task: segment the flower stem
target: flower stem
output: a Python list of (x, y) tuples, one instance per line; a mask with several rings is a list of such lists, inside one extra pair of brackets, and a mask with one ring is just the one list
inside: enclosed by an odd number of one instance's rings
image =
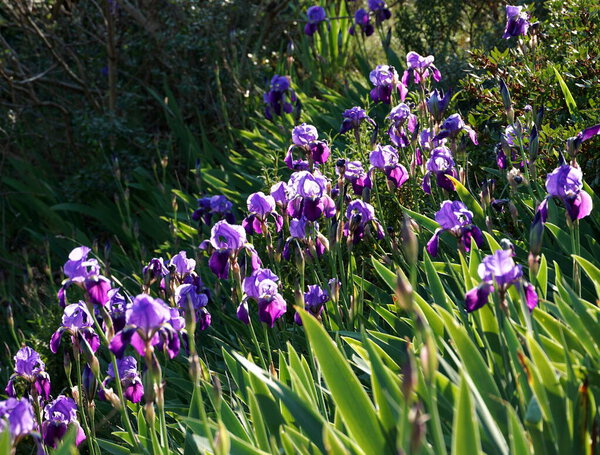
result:
[(94, 446), (93, 441), (96, 437), (92, 433), (89, 426), (83, 404), (83, 397), (82, 376), (79, 352), (78, 351), (78, 347), (73, 347), (74, 358), (76, 365), (78, 392), (78, 398), (77, 396), (78, 405), (85, 432), (88, 437), (87, 441), (90, 453), (93, 455), (97, 454)]

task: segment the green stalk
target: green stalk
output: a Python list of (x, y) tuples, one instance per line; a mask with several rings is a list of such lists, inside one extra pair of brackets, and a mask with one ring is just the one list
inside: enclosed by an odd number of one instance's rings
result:
[(249, 317), (250, 321), (250, 322), (249, 326), (251, 334), (252, 339), (258, 351), (262, 366), (265, 371), (268, 371), (267, 365), (261, 348), (254, 328), (254, 324), (251, 316)]
[(86, 434), (89, 438), (87, 441), (90, 452), (92, 455), (96, 455), (96, 450), (92, 441), (95, 440), (95, 435), (92, 434), (89, 427), (86, 415), (83, 404), (83, 397), (82, 376), (79, 352), (78, 351), (78, 347), (74, 345), (73, 348), (74, 358), (76, 365), (76, 370), (78, 390), (78, 405), (82, 421)]
[(438, 455), (446, 455), (447, 453), (440, 419), (437, 401), (437, 389), (435, 381), (431, 381), (428, 387), (426, 387), (426, 392), (425, 397), (431, 417), (433, 434), (433, 444), (435, 448), (435, 453)]
[(270, 345), (268, 329), (266, 324), (262, 323), (264, 337), (267, 350), (268, 359), (269, 363), (269, 367), (274, 366), (273, 362), (271, 350)]
[[(574, 220), (572, 224), (570, 231), (571, 245), (572, 254), (576, 255), (580, 255), (580, 242), (579, 225), (578, 220)], [(579, 266), (575, 258), (573, 258), (573, 281), (576, 294), (581, 298), (581, 280)]]
[[(109, 349), (110, 361), (112, 362), (115, 378), (115, 385), (117, 390), (117, 394), (120, 402), (119, 410), (121, 414), (121, 418), (124, 425), (129, 436), (136, 446), (138, 450), (148, 455), (147, 449), (142, 445), (133, 429), (129, 416), (122, 388), (120, 376), (117, 366), (117, 359), (113, 352)], [(109, 342), (96, 317), (95, 312), (91, 311), (90, 313), (92, 317), (96, 331), (99, 335), (103, 344), (109, 347)]]

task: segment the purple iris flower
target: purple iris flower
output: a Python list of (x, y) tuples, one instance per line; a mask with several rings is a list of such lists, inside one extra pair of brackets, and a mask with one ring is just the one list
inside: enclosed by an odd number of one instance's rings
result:
[(119, 288), (114, 288), (109, 291), (109, 300), (106, 306), (106, 308), (112, 320), (115, 333), (121, 330), (125, 326), (126, 320), (126, 313), (131, 306), (131, 302), (121, 294)]
[[(230, 224), (223, 220), (216, 223), (211, 230), (211, 237), (209, 243), (213, 250), (209, 262), (210, 269), (216, 274), (218, 278), (224, 279), (228, 277), (231, 260), (236, 257), (241, 250), (247, 246), (246, 232), (243, 226)], [(201, 249), (207, 248), (207, 243), (206, 241), (201, 244)], [(252, 252), (253, 256), (256, 253)]]
[(9, 380), (5, 390), (6, 394), (10, 397), (15, 397), (15, 391), (14, 387), (15, 383), (22, 381), (26, 382), (31, 387), (35, 387), (35, 392), (45, 400), (49, 400), (51, 385), (49, 374), (45, 371), (45, 365), (38, 352), (27, 346), (25, 346), (19, 349), (14, 357), (15, 365), (14, 371)]
[(515, 146), (514, 142), (515, 138), (511, 136), (506, 136), (506, 134), (510, 134), (513, 132), (509, 130), (507, 133), (505, 130), (505, 135), (503, 135), (502, 143), (498, 143), (495, 148), (496, 154), (496, 161), (498, 168), (503, 170), (507, 169), (511, 166), (516, 165), (522, 170), (526, 164), (520, 157), (520, 152)]
[(8, 400), (0, 401), (0, 434), (3, 434), (7, 426), (10, 437), (14, 445), (23, 437), (34, 431), (37, 427), (34, 415), (34, 410), (29, 400), (25, 398), (17, 399), (9, 396)]
[(169, 307), (162, 300), (146, 294), (136, 296), (130, 309), (127, 314), (126, 326), (111, 339), (109, 348), (118, 358), (122, 357), (126, 347), (129, 343), (134, 347), (140, 356), (145, 356), (147, 348), (151, 346), (166, 350), (170, 358), (174, 358), (179, 353), (180, 343), (178, 334), (171, 323), (173, 317)]
[(507, 21), (505, 30), (502, 36), (503, 39), (508, 39), (512, 37), (516, 37), (522, 35), (526, 35), (530, 25), (530, 14), (522, 11), (524, 7), (520, 6), (514, 6), (506, 5), (506, 12)]
[[(327, 160), (330, 154), (330, 149), (326, 143), (318, 140), (318, 132), (314, 126), (304, 123), (292, 129), (292, 140), (293, 144), (288, 148), (284, 161), (289, 168), (295, 170), (307, 170), (311, 168), (313, 163), (320, 164), (324, 164)], [(305, 155), (306, 160), (294, 160), (292, 152), (297, 148), (301, 149)]]
[(355, 12), (354, 19), (354, 25), (350, 26), (349, 33), (353, 36), (355, 33), (357, 25), (361, 29), (362, 33), (366, 36), (371, 36), (374, 32), (374, 28), (370, 21), (370, 17), (368, 12), (365, 9), (361, 8)]
[[(308, 291), (304, 293), (304, 298), (305, 310), (307, 311), (317, 318), (320, 319), (325, 303), (329, 301), (330, 299), (329, 293), (324, 289), (317, 285), (308, 285)], [(294, 321), (299, 325), (303, 325), (299, 313), (295, 312)]]
[(448, 90), (445, 94), (441, 91), (435, 88), (430, 94), (426, 101), (428, 111), (433, 117), (436, 122), (441, 122), (445, 112), (450, 102), (452, 95), (452, 91)]
[(516, 124), (514, 125), (507, 125), (502, 135), (503, 142), (507, 144), (510, 147), (518, 147), (525, 144), (520, 144), (522, 135), (521, 129), (521, 125)]
[(239, 305), (237, 309), (236, 314), (237, 318), (242, 322), (247, 325), (250, 324), (250, 319), (247, 300), (243, 300)]
[(408, 91), (406, 86), (403, 82), (399, 80), (398, 74), (393, 66), (387, 65), (378, 65), (374, 70), (370, 72), (369, 78), (371, 82), (375, 87), (371, 90), (370, 95), (374, 102), (381, 102), (385, 104), (390, 104), (392, 94), (396, 89), (400, 96), (401, 101), (405, 101), (404, 100)]
[(169, 267), (174, 268), (176, 273), (182, 277), (194, 271), (197, 262), (193, 259), (188, 259), (186, 251), (181, 251), (171, 258), (169, 262)]
[(592, 198), (587, 192), (583, 190), (583, 175), (581, 169), (566, 164), (562, 164), (547, 176), (546, 184), (546, 188), (550, 197), (556, 197), (562, 200), (565, 206), (569, 218), (573, 221), (581, 219), (587, 216), (591, 213), (593, 206)]
[[(123, 393), (126, 399), (133, 403), (139, 403), (144, 394), (144, 388), (139, 373), (136, 359), (131, 356), (125, 356), (117, 360), (117, 368), (123, 391)], [(103, 382), (104, 387), (107, 387), (111, 382), (115, 380), (115, 375), (114, 366), (111, 361), (108, 366), (106, 379)], [(102, 400), (104, 398), (101, 390), (99, 394)]]
[(180, 311), (184, 312), (188, 306), (188, 302), (191, 304), (196, 316), (196, 321), (202, 331), (206, 329), (210, 326), (212, 318), (206, 307), (210, 299), (210, 292), (203, 284), (198, 275), (186, 277), (185, 283), (177, 287), (175, 291), (175, 301), (179, 307)]
[(90, 302), (95, 305), (104, 306), (108, 303), (109, 299), (108, 293), (112, 288), (112, 284), (109, 279), (101, 275), (95, 275), (87, 278), (84, 283), (85, 288)]
[(200, 289), (194, 284), (189, 283), (187, 284), (183, 284), (177, 287), (175, 291), (175, 300), (178, 306), (185, 309), (188, 301), (191, 302), (193, 308), (198, 308), (206, 306), (208, 304), (209, 298), (205, 290), (206, 289)]
[(264, 101), (266, 105), (265, 110), (265, 116), (268, 120), (272, 120), (274, 114), (280, 116), (286, 113), (291, 113), (294, 108), (293, 103), (295, 103), (297, 108), (300, 106), (296, 95), (294, 91), (291, 87), (291, 81), (289, 76), (283, 76), (275, 75), (271, 80), (270, 85), (270, 89), (264, 96)]
[(45, 445), (50, 447), (55, 448), (67, 432), (70, 425), (77, 427), (76, 444), (77, 446), (87, 438), (77, 419), (77, 406), (72, 399), (64, 395), (59, 395), (56, 399), (44, 408), (44, 414), (45, 420), (42, 425), (42, 436)]
[(588, 140), (597, 135), (600, 135), (600, 123), (591, 127), (587, 128), (580, 132), (574, 137), (569, 138), (567, 141), (567, 150), (570, 152), (571, 156), (575, 156), (576, 153), (581, 146), (584, 141)]
[(340, 134), (343, 134), (351, 130), (358, 131), (360, 127), (361, 123), (365, 121), (371, 125), (375, 128), (377, 127), (375, 121), (369, 117), (364, 109), (360, 107), (356, 106), (343, 111), (343, 121), (340, 130)]
[(327, 18), (326, 11), (320, 6), (316, 5), (308, 8), (306, 13), (308, 21), (304, 29), (304, 33), (309, 36), (312, 36), (317, 30), (320, 23), (324, 22)]
[(168, 275), (169, 271), (165, 265), (164, 260), (161, 256), (160, 258), (152, 258), (147, 265), (142, 268), (142, 273), (145, 278), (146, 282), (150, 282), (161, 279)]
[(533, 286), (529, 283), (525, 283), (522, 279), (522, 266), (514, 264), (512, 248), (504, 250), (500, 249), (495, 251), (492, 255), (484, 258), (478, 269), (478, 273), (482, 281), (480, 285), (466, 293), (466, 308), (467, 312), (472, 312), (482, 307), (487, 303), (489, 294), (495, 290), (504, 295), (507, 289), (512, 285), (523, 286), (527, 305), (531, 312), (538, 304), (538, 297)]
[(97, 259), (88, 259), (88, 256), (91, 251), (90, 247), (83, 246), (72, 249), (69, 255), (69, 260), (64, 264), (63, 269), (65, 275), (73, 282), (82, 282), (90, 276), (98, 274), (100, 269)]
[(304, 123), (293, 128), (292, 133), (292, 140), (293, 144), (300, 147), (304, 147), (318, 139), (318, 131), (314, 126)]
[(290, 220), (290, 233), (291, 237), (299, 239), (303, 239), (307, 237), (306, 229), (308, 221), (305, 217), (298, 219), (294, 219)]
[(418, 142), (421, 148), (425, 149), (430, 150), (445, 144), (448, 141), (444, 138), (437, 138), (429, 128), (424, 128), (419, 134), (418, 138)]
[(87, 308), (86, 304), (82, 301), (66, 306), (62, 318), (62, 325), (52, 336), (50, 342), (50, 348), (51, 352), (56, 353), (61, 342), (62, 336), (65, 332), (71, 335), (71, 342), (76, 346), (80, 346), (84, 339), (87, 342), (93, 353), (96, 352), (100, 345), (100, 341), (98, 336), (92, 327), (93, 325), (93, 319)]
[(448, 137), (451, 138), (455, 138), (459, 132), (463, 131), (467, 132), (470, 138), (474, 145), (478, 145), (477, 135), (475, 131), (468, 125), (464, 122), (459, 113), (455, 113), (457, 114), (453, 114), (446, 119), (442, 125), (440, 133), (436, 137), (436, 139), (440, 139)]
[(364, 237), (366, 228), (370, 226), (375, 229), (375, 237), (378, 239), (382, 239), (385, 235), (382, 227), (377, 218), (376, 220), (373, 206), (361, 200), (354, 200), (348, 204), (346, 212), (346, 218), (347, 220), (344, 225), (343, 232), (344, 236), (349, 237), (353, 244), (356, 244)]
[(310, 221), (315, 221), (323, 215), (328, 218), (335, 216), (335, 203), (327, 193), (329, 182), (319, 171), (316, 170), (312, 173), (305, 171), (301, 171), (293, 173), (288, 184), (292, 189), (294, 196), (289, 202), (287, 208), (287, 212), (290, 217), (298, 219), (304, 216)]
[(362, 196), (364, 188), (372, 188), (372, 182), (369, 174), (365, 171), (361, 162), (359, 161), (355, 161), (339, 160), (336, 166), (336, 171), (339, 175), (343, 174), (344, 179), (352, 184), (353, 191), (356, 196)]
[(67, 290), (73, 283), (84, 289), (85, 289), (91, 302), (98, 305), (104, 306), (108, 300), (107, 293), (111, 286), (110, 281), (99, 274), (100, 268), (97, 259), (87, 259), (91, 249), (85, 246), (81, 246), (72, 250), (69, 256), (69, 260), (63, 265), (63, 270), (67, 278), (62, 284), (57, 294), (60, 306), (64, 308), (67, 304)]
[[(275, 321), (285, 314), (288, 305), (278, 291), (278, 284), (279, 278), (270, 269), (258, 269), (249, 276), (244, 279), (243, 285), (244, 291), (248, 297), (254, 299), (258, 305), (258, 316), (260, 321), (265, 323), (273, 328)], [(247, 312), (247, 307), (241, 306), (238, 310), (238, 318), (247, 324), (249, 321), (249, 316)]]
[(368, 0), (368, 6), (375, 16), (377, 25), (391, 17), (391, 12), (388, 8), (384, 0)]
[(290, 260), (291, 256), (291, 248), (293, 244), (297, 245), (298, 250), (304, 252), (305, 257), (312, 259), (316, 257), (320, 257), (328, 250), (329, 246), (328, 240), (319, 232), (319, 226), (317, 222), (311, 222), (304, 217), (297, 219), (292, 218), (290, 221), (290, 236), (286, 241), (283, 248), (282, 255), (285, 260)]
[(480, 229), (472, 223), (473, 216), (472, 212), (468, 210), (465, 204), (460, 201), (450, 201), (448, 200), (443, 202), (440, 209), (435, 216), (435, 220), (440, 226), (435, 232), (427, 245), (427, 250), (431, 256), (437, 256), (438, 252), (440, 234), (444, 231), (448, 231), (458, 239), (460, 250), (467, 252), (470, 250), (472, 238), (481, 249), (484, 242), (483, 235)]
[(250, 195), (247, 200), (247, 206), (250, 213), (248, 217), (247, 216), (241, 224), (249, 235), (257, 233), (258, 234), (266, 233), (266, 224), (269, 217), (272, 217), (275, 222), (276, 232), (280, 232), (283, 226), (283, 218), (276, 210), (276, 204), (274, 196), (266, 195), (262, 192), (258, 192)]
[(398, 162), (398, 154), (396, 149), (389, 145), (383, 146), (377, 145), (375, 149), (370, 153), (369, 158), (372, 168), (383, 170), (389, 182), (390, 182), (397, 188), (401, 187), (408, 179), (408, 173), (405, 167)]
[(258, 300), (262, 294), (271, 293), (277, 290), (279, 278), (269, 269), (258, 269), (249, 276), (244, 278), (243, 285), (244, 292), (250, 297)]
[(431, 75), (435, 81), (439, 82), (441, 79), (441, 72), (433, 65), (434, 59), (432, 55), (424, 57), (412, 51), (406, 55), (407, 69), (403, 75), (402, 81), (404, 85), (408, 85), (411, 71), (412, 73), (414, 82), (418, 84), (425, 81)]
[(205, 225), (210, 225), (214, 217), (220, 219), (224, 219), (231, 223), (235, 223), (235, 218), (232, 211), (233, 204), (223, 195), (215, 195), (213, 196), (208, 196), (198, 199), (198, 208), (193, 212), (192, 217), (195, 221), (202, 221)]
[(276, 205), (286, 208), (289, 201), (290, 193), (290, 189), (286, 182), (281, 181), (273, 185), (270, 190), (270, 195), (274, 198)]
[(417, 127), (417, 117), (411, 113), (409, 106), (404, 103), (402, 103), (392, 109), (390, 113), (386, 118), (391, 122), (390, 127), (388, 130), (388, 134), (392, 143), (393, 144), (398, 147), (405, 147), (409, 145), (410, 141), (406, 133), (404, 126), (406, 123), (409, 132), (414, 133)]
[(435, 148), (432, 152), (429, 159), (426, 164), (426, 168), (427, 172), (424, 176), (422, 184), (422, 188), (425, 193), (431, 194), (431, 187), (430, 180), (432, 175), (436, 176), (436, 181), (438, 186), (448, 191), (453, 191), (455, 190), (453, 182), (447, 177), (449, 175), (455, 178), (459, 175), (458, 174), (455, 168), (455, 164), (450, 149), (444, 146), (440, 146)]

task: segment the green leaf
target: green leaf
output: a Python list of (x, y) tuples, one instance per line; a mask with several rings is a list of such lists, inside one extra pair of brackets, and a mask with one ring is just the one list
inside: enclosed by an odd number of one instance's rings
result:
[(426, 275), (430, 290), (433, 296), (434, 302), (443, 307), (444, 308), (449, 310), (449, 306), (447, 300), (446, 294), (444, 290), (443, 286), (438, 274), (433, 265), (428, 253), (424, 250), (423, 256)]
[[(212, 451), (211, 445), (209, 440), (204, 433), (204, 423), (197, 419), (187, 417), (183, 417), (182, 420), (192, 432), (192, 440), (196, 450), (192, 453), (198, 454), (211, 453)], [(235, 436), (230, 434), (231, 447), (230, 452), (231, 455), (268, 455), (268, 453), (263, 451), (240, 439)], [(214, 422), (210, 422), (211, 433), (218, 431), (218, 427)]]
[(439, 311), (445, 323), (445, 327), (454, 342), (455, 346), (463, 365), (470, 377), (476, 379), (476, 386), (484, 402), (502, 429), (504, 429), (506, 424), (505, 414), (506, 410), (502, 404), (503, 400), (499, 390), (480, 352), (471, 339), (464, 326), (458, 324), (458, 323), (450, 313), (440, 308)]
[(346, 448), (343, 443), (335, 434), (333, 430), (331, 425), (326, 425), (324, 433), (324, 441), (326, 450), (328, 455), (350, 455), (350, 452)]
[(458, 404), (454, 417), (453, 430), (452, 455), (479, 454), (481, 450), (479, 428), (471, 400), (469, 388), (465, 379), (461, 377), (459, 389)]
[(314, 317), (303, 310), (299, 309), (302, 321), (312, 348), (319, 363), (322, 374), (347, 428), (362, 449), (368, 454), (383, 454), (388, 452), (385, 439), (375, 409), (363, 387), (342, 354), (338, 350), (337, 346)]
[(104, 451), (113, 455), (126, 455), (131, 453), (130, 449), (122, 447), (110, 441), (101, 438), (97, 438), (96, 440), (100, 448)]
[(259, 378), (264, 382), (275, 397), (281, 400), (296, 420), (297, 424), (320, 449), (324, 449), (322, 438), (324, 421), (322, 416), (317, 413), (315, 409), (308, 401), (303, 399), (286, 385), (273, 378), (258, 366), (236, 353), (234, 353), (235, 359), (253, 375)]
[(530, 453), (529, 446), (525, 432), (519, 421), (518, 417), (515, 411), (512, 407), (508, 406), (509, 426), (510, 454), (515, 455), (529, 455)]
[(594, 285), (597, 295), (600, 299), (600, 269), (595, 265), (586, 259), (580, 256), (572, 255), (573, 258), (579, 263)]
[(371, 258), (371, 262), (377, 273), (394, 293), (397, 287), (396, 283), (397, 277), (396, 279), (396, 274), (379, 262), (378, 262), (376, 258), (372, 256)]
[(401, 206), (404, 211), (420, 225), (424, 227), (433, 233), (438, 227), (439, 229), (439, 224), (434, 220), (427, 217), (426, 216), (413, 211), (403, 206)]
[(537, 284), (541, 292), (542, 297), (545, 298), (547, 297), (548, 270), (547, 261), (545, 255), (542, 255), (540, 264), (539, 269), (537, 275)]
[(383, 427), (388, 434), (396, 427), (397, 423), (400, 419), (400, 405), (402, 402), (402, 395), (396, 380), (393, 379), (390, 370), (386, 368), (374, 343), (365, 337), (363, 344), (368, 353), (368, 357), (371, 364), (373, 390), (375, 402), (378, 404), (378, 410)]
[(265, 424), (263, 417), (267, 417), (261, 412), (258, 402), (254, 393), (249, 390), (248, 393), (248, 398), (250, 413), (253, 429), (253, 433), (258, 446), (265, 451), (269, 451), (269, 440)]
[(11, 449), (11, 442), (9, 430), (9, 426), (7, 424), (4, 429), (0, 434), (0, 453), (7, 454), (9, 454)]
[(562, 92), (565, 99), (566, 104), (570, 114), (573, 115), (578, 112), (577, 106), (573, 97), (569, 89), (561, 75), (555, 66), (553, 66), (554, 73), (559, 84)]
[(484, 235), (485, 236), (489, 247), (492, 252), (497, 251), (495, 250), (501, 249), (501, 247), (497, 240), (490, 233), (486, 231), (482, 231)]

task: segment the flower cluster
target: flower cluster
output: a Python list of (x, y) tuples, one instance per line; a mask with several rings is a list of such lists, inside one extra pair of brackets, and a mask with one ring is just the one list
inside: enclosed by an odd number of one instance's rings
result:
[[(14, 371), (5, 390), (9, 398), (4, 401), (0, 401), (0, 433), (4, 432), (7, 427), (12, 446), (16, 446), (26, 436), (31, 435), (38, 446), (38, 453), (45, 453), (43, 446), (55, 448), (71, 425), (77, 428), (76, 444), (79, 445), (86, 437), (77, 419), (77, 406), (71, 398), (60, 395), (51, 402), (50, 378), (45, 369), (45, 365), (38, 352), (27, 346), (23, 346), (16, 354), (14, 358), (15, 364)], [(37, 418), (35, 410), (39, 410), (43, 406), (43, 417)]]
[(224, 219), (230, 223), (235, 223), (235, 217), (232, 211), (232, 203), (223, 195), (215, 195), (213, 196), (208, 196), (198, 199), (198, 208), (193, 212), (192, 217), (195, 221), (200, 221), (209, 226), (215, 217), (219, 219)]
[[(580, 168), (571, 166), (564, 163), (547, 176), (546, 183), (546, 189), (548, 193), (548, 198), (552, 197), (557, 198), (562, 201), (566, 209), (566, 212), (571, 222), (581, 219), (587, 216), (591, 213), (593, 206), (592, 198), (587, 192), (583, 190), (583, 175)], [(543, 223), (547, 218), (547, 197), (539, 206), (538, 210)]]
[[(140, 402), (144, 394), (144, 389), (138, 370), (137, 362), (135, 358), (131, 356), (125, 356), (116, 360), (118, 373), (123, 391), (124, 397), (132, 403), (136, 403)], [(108, 364), (107, 376), (103, 382), (103, 389), (107, 388), (116, 378), (113, 362)], [(100, 399), (106, 399), (102, 389), (99, 393)]]
[(377, 169), (382, 170), (391, 184), (396, 188), (401, 187), (408, 179), (408, 173), (405, 167), (399, 163), (398, 151), (391, 145), (382, 146), (377, 144), (377, 147), (370, 153), (369, 158), (371, 169)]
[(103, 306), (109, 301), (108, 293), (111, 288), (111, 284), (109, 280), (100, 274), (100, 267), (98, 261), (93, 258), (88, 259), (89, 254), (92, 250), (88, 247), (82, 246), (72, 250), (69, 255), (69, 259), (62, 268), (67, 279), (63, 281), (62, 285), (58, 292), (58, 301), (63, 308), (67, 305), (67, 289), (72, 285), (76, 285), (83, 289), (93, 303)]
[(499, 293), (501, 301), (501, 305), (505, 306), (504, 298), (507, 290), (512, 286), (516, 286), (523, 290), (525, 294), (527, 306), (531, 312), (537, 305), (538, 298), (534, 287), (529, 283), (524, 282), (522, 278), (522, 266), (515, 264), (513, 257), (514, 253), (511, 249), (501, 249), (495, 251), (492, 255), (485, 257), (478, 268), (478, 274), (482, 281), (480, 285), (466, 293), (466, 311), (471, 312), (476, 310), (487, 304), (489, 295), (495, 291)]
[[(317, 318), (320, 319), (324, 306), (330, 299), (329, 293), (324, 289), (317, 285), (308, 285), (308, 291), (304, 293), (304, 309)], [(294, 316), (294, 321), (299, 325), (303, 325), (299, 313), (296, 312)]]
[(387, 65), (378, 65), (369, 75), (369, 79), (374, 86), (370, 93), (371, 98), (374, 102), (379, 103), (390, 104), (394, 93), (397, 92), (401, 101), (404, 101), (408, 90), (404, 82), (400, 80), (397, 71), (393, 66)]
[(506, 5), (506, 15), (507, 21), (502, 38), (508, 39), (522, 35), (527, 35), (528, 30), (531, 25), (530, 20), (530, 14), (524, 11), (522, 6), (514, 6)]
[(265, 116), (268, 120), (272, 120), (274, 115), (280, 116), (286, 113), (292, 113), (294, 106), (299, 107), (299, 101), (294, 91), (291, 87), (291, 81), (289, 76), (274, 75), (270, 83), (270, 88), (268, 92), (264, 94), (265, 110)]
[(440, 226), (429, 241), (427, 245), (427, 250), (431, 256), (437, 256), (439, 244), (439, 237), (442, 232), (447, 231), (457, 238), (460, 250), (467, 252), (470, 250), (472, 238), (474, 239), (478, 247), (483, 247), (483, 235), (480, 229), (472, 223), (473, 219), (473, 213), (467, 209), (464, 203), (457, 201), (450, 201), (448, 200), (443, 202), (440, 209), (435, 215), (435, 220)]
[(243, 287), (246, 297), (240, 304), (237, 311), (238, 318), (244, 323), (249, 324), (250, 320), (247, 299), (250, 298), (257, 302), (258, 308), (258, 319), (272, 328), (276, 320), (283, 316), (287, 309), (287, 305), (284, 299), (278, 291), (278, 285), (279, 277), (273, 273), (270, 269), (258, 269), (243, 280)]
[(311, 36), (318, 30), (318, 25), (327, 20), (327, 14), (323, 7), (316, 5), (308, 8), (306, 13), (307, 19), (307, 24), (305, 25), (304, 32), (306, 35)]
[[(317, 130), (314, 126), (304, 123), (295, 127), (292, 131), (292, 144), (288, 149), (287, 153), (284, 159), (285, 164), (291, 169), (300, 171), (313, 169), (314, 165), (322, 165), (328, 160), (330, 153), (329, 146), (323, 141), (318, 140), (318, 134)], [(298, 149), (302, 151), (304, 159), (293, 160), (293, 152)]]
[(37, 352), (28, 346), (24, 346), (18, 351), (14, 357), (15, 366), (14, 372), (11, 376), (5, 389), (6, 394), (10, 397), (16, 397), (15, 387), (20, 388), (20, 384), (24, 383), (27, 386), (26, 391), (37, 400), (38, 396), (47, 401), (50, 397), (51, 385), (49, 374), (45, 371), (45, 365), (40, 356)]

